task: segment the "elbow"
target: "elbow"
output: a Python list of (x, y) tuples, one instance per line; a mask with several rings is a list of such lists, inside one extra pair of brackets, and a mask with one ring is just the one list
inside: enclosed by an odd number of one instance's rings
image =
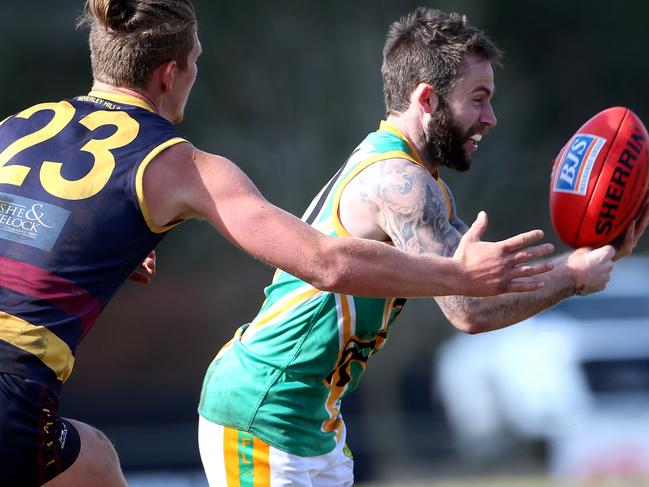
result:
[(452, 323), (456, 329), (466, 334), (475, 335), (483, 332), (488, 331), (479, 319), (467, 318), (463, 318), (461, 319), (456, 319), (452, 320)]
[(318, 289), (328, 292), (347, 292), (350, 288), (350, 274), (345, 266), (343, 254), (337, 246), (329, 246), (321, 249), (317, 254), (308, 280), (311, 285)]
[(494, 328), (493, 324), (488, 315), (475, 304), (467, 306), (449, 318), (455, 328), (462, 332), (470, 335), (474, 335), (485, 332), (490, 331)]
[(320, 290), (328, 292), (345, 292), (348, 288), (346, 276), (344, 274), (334, 267), (328, 268), (321, 266), (309, 281), (312, 286)]

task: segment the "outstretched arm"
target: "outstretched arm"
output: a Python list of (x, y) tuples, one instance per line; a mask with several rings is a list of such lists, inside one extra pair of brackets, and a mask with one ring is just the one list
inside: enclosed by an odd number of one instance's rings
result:
[(548, 270), (546, 266), (518, 266), (534, 256), (525, 248), (543, 236), (540, 231), (526, 233), (502, 243), (479, 242), (480, 224), (455, 258), (410, 255), (377, 242), (351, 238), (330, 238), (312, 228), (292, 215), (268, 203), (242, 171), (227, 159), (197, 150), (188, 144), (179, 144), (166, 150), (150, 163), (144, 175), (144, 193), (154, 222), (159, 225), (196, 216), (206, 219), (231, 242), (254, 257), (286, 271), (322, 289), (367, 296), (401, 296), (414, 297), (455, 294), (490, 295), (503, 292), (525, 291), (538, 288), (539, 277), (529, 277)]
[[(446, 200), (440, 185), (426, 171), (405, 161), (391, 160), (383, 163), (375, 169), (377, 179), (367, 197), (375, 202), (379, 209), (378, 223), (398, 247), (413, 253), (433, 252), (443, 256), (454, 255), (461, 243), (461, 232), (466, 231), (466, 226), (454, 216), (449, 219)], [(544, 282), (544, 287), (530, 292), (479, 298), (460, 296), (444, 296), (436, 299), (447, 318), (460, 330), (471, 333), (487, 331), (504, 327), (529, 317), (573, 295), (578, 288), (585, 293), (602, 289), (608, 280), (608, 275), (612, 267), (613, 250), (610, 246), (593, 251), (581, 249), (567, 256), (554, 259), (554, 269), (540, 277)], [(537, 248), (537, 256), (544, 253), (542, 248)]]

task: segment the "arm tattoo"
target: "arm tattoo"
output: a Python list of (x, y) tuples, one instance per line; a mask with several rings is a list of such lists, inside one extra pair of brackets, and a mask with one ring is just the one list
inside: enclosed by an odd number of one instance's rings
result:
[[(394, 159), (375, 163), (357, 176), (359, 187), (363, 189), (361, 196), (363, 200), (374, 203), (379, 209), (378, 223), (397, 248), (415, 254), (432, 253), (447, 257), (453, 255), (463, 234), (468, 230), (467, 225), (457, 216), (453, 199), (447, 188), (453, 214), (449, 218), (446, 197), (440, 186), (443, 182), (437, 181), (424, 169), (406, 160)], [(463, 296), (448, 296), (435, 298), (445, 315), (453, 322), (468, 316), (480, 316), (480, 323), (486, 323), (484, 331), (503, 327), (529, 317), (553, 305), (572, 294), (572, 285), (558, 285), (560, 281), (537, 292), (513, 295), (504, 295), (486, 298), (478, 298)]]
[(422, 168), (404, 160), (389, 160), (377, 163), (370, 167), (371, 171), (367, 171), (363, 185), (369, 189), (364, 196), (375, 203), (380, 210), (378, 223), (391, 239), (396, 247), (411, 253), (434, 253), (445, 256), (453, 255), (458, 245), (461, 235), (449, 222), (445, 197), (438, 183)]

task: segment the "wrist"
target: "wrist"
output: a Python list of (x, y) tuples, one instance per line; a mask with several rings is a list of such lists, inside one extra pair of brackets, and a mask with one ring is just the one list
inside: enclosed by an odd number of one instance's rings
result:
[(447, 295), (467, 295), (470, 293), (471, 279), (470, 273), (464, 263), (454, 257), (441, 257), (448, 266), (447, 279), (446, 283), (448, 288)]
[(581, 295), (586, 285), (588, 272), (588, 264), (584, 253), (577, 251), (569, 258), (570, 267), (574, 275), (574, 284), (573, 295)]

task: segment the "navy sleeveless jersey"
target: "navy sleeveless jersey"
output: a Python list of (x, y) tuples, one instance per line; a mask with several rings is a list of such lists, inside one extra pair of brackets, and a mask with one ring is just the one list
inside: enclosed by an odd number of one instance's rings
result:
[(36, 105), (4, 120), (0, 125), (0, 371), (38, 380), (58, 390), (73, 368), (75, 349), (119, 287), (159, 242), (170, 227), (157, 227), (152, 222), (143, 196), (142, 179), (146, 165), (165, 148), (184, 141), (171, 123), (158, 115), (140, 99), (121, 94), (93, 92), (73, 99)]

